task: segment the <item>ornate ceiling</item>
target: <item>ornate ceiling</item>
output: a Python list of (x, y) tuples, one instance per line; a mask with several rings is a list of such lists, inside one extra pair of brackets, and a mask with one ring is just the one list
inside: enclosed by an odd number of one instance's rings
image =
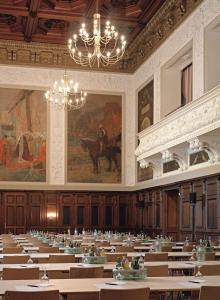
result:
[[(96, 6), (96, 0), (0, 0), (0, 63), (15, 64), (26, 64), (40, 66), (63, 67), (65, 53), (67, 49), (66, 45), (67, 37), (65, 32), (67, 27), (68, 35), (72, 32), (77, 32), (82, 22), (90, 23)], [(125, 57), (122, 61), (108, 69), (109, 71), (128, 72), (134, 72), (141, 64), (170, 34), (202, 0), (99, 0), (99, 10), (104, 20), (108, 19), (114, 23), (119, 31), (126, 36), (128, 43)], [(68, 66), (71, 68), (79, 68), (69, 57)]]

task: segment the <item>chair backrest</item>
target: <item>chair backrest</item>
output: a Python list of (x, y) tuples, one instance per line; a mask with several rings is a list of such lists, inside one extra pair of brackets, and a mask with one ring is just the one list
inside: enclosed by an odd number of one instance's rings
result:
[(10, 256), (4, 255), (3, 258), (3, 264), (25, 264), (29, 261), (27, 260), (31, 257), (28, 255), (21, 255), (17, 256), (19, 255)]
[[(203, 265), (200, 269), (201, 273), (204, 275), (211, 276), (211, 275), (215, 276), (216, 275), (220, 275), (220, 265), (216, 265), (215, 264), (211, 265)], [(195, 271), (195, 275), (197, 272), (197, 268), (196, 266), (194, 273)]]
[(6, 247), (4, 248), (8, 247), (12, 247), (11, 248), (15, 247), (19, 247), (20, 246), (16, 243), (14, 242), (3, 242), (3, 248)]
[(172, 250), (172, 245), (168, 245), (166, 246), (162, 246), (161, 249), (162, 252), (171, 252)]
[(77, 260), (75, 260), (75, 256), (71, 254), (63, 255), (55, 254), (51, 254), (53, 255), (49, 255), (49, 261), (47, 262), (52, 263), (73, 263)]
[(220, 290), (220, 286), (202, 286), (200, 290), (199, 300), (219, 300)]
[(148, 266), (146, 267), (147, 271), (147, 276), (150, 277), (161, 277), (168, 276), (168, 265), (157, 265), (155, 266)]
[(185, 252), (192, 252), (193, 248), (193, 245), (191, 244), (189, 245), (184, 245), (182, 251)]
[(116, 246), (115, 249), (116, 252), (134, 252), (134, 247), (132, 246)]
[(110, 246), (110, 242), (108, 241), (97, 241), (96, 243), (95, 241), (95, 246), (100, 247), (106, 247)]
[(113, 300), (111, 299), (118, 300), (132, 300), (136, 299), (141, 300), (147, 300), (149, 299), (150, 289), (148, 288), (139, 288), (135, 289), (101, 289), (99, 295), (99, 300)]
[(215, 259), (215, 252), (206, 252), (205, 255), (205, 260), (210, 261), (216, 260)]
[(151, 253), (149, 252), (145, 254), (145, 261), (168, 261), (168, 253), (165, 252), (161, 253)]
[(99, 266), (93, 266), (91, 267), (71, 267), (70, 270), (70, 278), (102, 278), (103, 276), (103, 274), (104, 268)]
[(22, 280), (35, 279), (39, 279), (39, 268), (3, 268), (2, 276), (3, 280)]
[(123, 257), (127, 257), (127, 253), (105, 253), (106, 259), (107, 257), (107, 262), (116, 262), (118, 258), (122, 259)]
[(11, 254), (22, 253), (23, 249), (24, 248), (18, 247), (3, 247), (2, 253), (5, 254)]
[(47, 291), (34, 291), (29, 292), (19, 291), (6, 291), (5, 293), (4, 300), (44, 300), (59, 300), (59, 291), (57, 290), (49, 290)]
[(39, 247), (39, 253), (59, 253), (59, 248), (57, 247)]

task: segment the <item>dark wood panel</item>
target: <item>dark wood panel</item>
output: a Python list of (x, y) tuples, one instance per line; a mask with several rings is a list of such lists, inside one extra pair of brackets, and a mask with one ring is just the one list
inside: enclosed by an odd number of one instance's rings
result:
[[(66, 232), (69, 227), (73, 231), (75, 227), (80, 230), (93, 228), (109, 230), (138, 231), (142, 229), (149, 234), (167, 234), (172, 235), (175, 239), (182, 238), (187, 236), (191, 237), (191, 206), (189, 202), (189, 196), (190, 192), (196, 192), (197, 197), (196, 212), (196, 237), (207, 235), (212, 235), (217, 237), (220, 230), (220, 188), (218, 176), (211, 176), (207, 178), (189, 180), (183, 183), (162, 187), (157, 187), (134, 192), (101, 192), (55, 191), (29, 191), (25, 192), (17, 191), (0, 191), (0, 232), (11, 232), (15, 233), (22, 232), (35, 228), (42, 230), (51, 230), (61, 232)], [(137, 204), (140, 200), (144, 203), (144, 207), (140, 208)], [(172, 190), (176, 189), (175, 195), (175, 199), (172, 200)], [(142, 211), (143, 213), (143, 228), (142, 225)]]

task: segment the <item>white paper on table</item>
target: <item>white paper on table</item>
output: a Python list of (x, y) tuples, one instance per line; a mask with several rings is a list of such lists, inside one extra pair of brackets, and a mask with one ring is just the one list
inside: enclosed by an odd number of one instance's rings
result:
[(205, 284), (205, 280), (203, 279), (197, 279), (193, 280), (192, 278), (192, 280), (184, 282), (180, 282), (180, 284), (186, 287), (190, 287), (190, 288), (194, 287), (193, 288), (197, 286), (201, 287), (204, 282)]
[(104, 283), (96, 284), (95, 286), (99, 289), (118, 289), (122, 286), (128, 283), (124, 281), (112, 281), (114, 282)]

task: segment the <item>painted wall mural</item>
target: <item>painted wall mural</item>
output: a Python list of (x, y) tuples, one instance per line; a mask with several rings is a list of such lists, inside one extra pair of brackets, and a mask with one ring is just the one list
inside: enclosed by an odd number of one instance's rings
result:
[(46, 182), (46, 144), (47, 128), (46, 103), (43, 97), (43, 92), (39, 91), (19, 89), (0, 88), (0, 181), (12, 181), (21, 182), (25, 181), (36, 182)]
[[(138, 92), (138, 132), (142, 131), (153, 124), (153, 102), (154, 98), (153, 87), (153, 80), (152, 80), (144, 87)], [(137, 181), (139, 182), (151, 179), (153, 178), (153, 170), (150, 168), (140, 168), (139, 164), (137, 163), (138, 164), (137, 169)]]
[(153, 101), (154, 97), (153, 88), (153, 80), (152, 80), (143, 88), (138, 92), (138, 132), (140, 132), (142, 131), (153, 124)]
[(68, 141), (67, 150), (67, 182), (92, 183), (121, 183), (122, 142), (121, 144), (122, 126), (122, 97), (117, 95), (89, 94), (85, 106), (79, 110), (68, 112), (68, 128), (67, 137)]

